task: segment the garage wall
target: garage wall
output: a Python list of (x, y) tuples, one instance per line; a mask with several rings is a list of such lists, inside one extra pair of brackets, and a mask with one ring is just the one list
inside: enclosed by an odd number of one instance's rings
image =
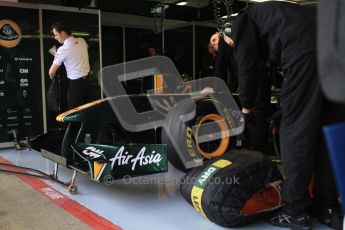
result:
[(55, 114), (47, 110), (45, 94), (50, 84), (50, 80), (48, 74), (48, 69), (54, 57), (47, 52), (52, 45), (58, 45), (50, 33), (50, 27), (53, 22), (62, 20), (70, 23), (76, 37), (83, 37), (89, 44), (90, 63), (92, 70), (91, 80), (92, 92), (90, 96), (90, 100), (100, 98), (100, 91), (97, 81), (97, 75), (101, 65), (100, 34), (100, 11), (55, 6), (2, 2), (0, 1), (0, 96), (0, 148), (10, 147), (13, 146), (13, 132), (17, 132), (18, 138), (23, 139), (27, 136), (32, 137), (59, 126), (55, 122)]
[(92, 68), (91, 83), (92, 92), (89, 99), (93, 100), (101, 97), (102, 92), (98, 85), (98, 72), (101, 66), (106, 66), (147, 56), (146, 47), (151, 44), (156, 45), (164, 55), (168, 56), (175, 61), (182, 75), (192, 79), (196, 79), (204, 75), (200, 71), (200, 59), (205, 54), (209, 36), (216, 30), (214, 23), (199, 25), (194, 22), (187, 22), (175, 20), (165, 20), (165, 27), (163, 33), (155, 33), (153, 29), (154, 19), (146, 17), (109, 13), (101, 13), (97, 10), (36, 4), (14, 3), (0, 0), (1, 20), (11, 20), (21, 28), (21, 40), (15, 47), (7, 47), (0, 44), (0, 147), (13, 147), (13, 131), (17, 132), (20, 140), (27, 136), (32, 137), (48, 130), (64, 127), (55, 121), (56, 114), (48, 110), (46, 104), (46, 93), (51, 82), (47, 73), (54, 57), (47, 52), (54, 45), (59, 46), (50, 33), (50, 27), (53, 22), (61, 20), (70, 23), (77, 37), (83, 37), (89, 44), (90, 63)]

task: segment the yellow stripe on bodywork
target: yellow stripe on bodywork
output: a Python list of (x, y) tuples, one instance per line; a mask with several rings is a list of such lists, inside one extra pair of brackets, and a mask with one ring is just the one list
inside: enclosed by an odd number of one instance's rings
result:
[(105, 163), (99, 163), (94, 161), (94, 167), (93, 180), (98, 181), (100, 175), (103, 170), (102, 171), (104, 164)]
[[(196, 182), (192, 188), (191, 195), (191, 200), (194, 207), (201, 215), (207, 218), (202, 206), (202, 198), (204, 190), (206, 187), (208, 183), (206, 183), (201, 186), (199, 185), (198, 187), (197, 182)], [(232, 164), (233, 163), (227, 160), (221, 159), (213, 163), (207, 167), (200, 173), (196, 179), (196, 181), (200, 181), (199, 180), (204, 173), (208, 171), (208, 169), (212, 167), (216, 167), (218, 169), (212, 173), (209, 177), (207, 181), (208, 182), (210, 178), (211, 178), (221, 170), (221, 169), (226, 167)]]
[(101, 103), (106, 100), (108, 99), (100, 99), (95, 101), (94, 101), (77, 107), (69, 110), (63, 113), (58, 115), (56, 118), (57, 121), (59, 122), (63, 122), (64, 117), (75, 112), (82, 110), (86, 108), (88, 108), (100, 103)]

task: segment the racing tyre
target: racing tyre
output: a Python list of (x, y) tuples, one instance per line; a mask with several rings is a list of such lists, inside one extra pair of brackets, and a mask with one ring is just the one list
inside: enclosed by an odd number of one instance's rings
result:
[[(219, 103), (208, 97), (203, 97), (201, 98), (194, 99), (196, 104), (196, 112), (194, 118), (186, 122), (182, 122), (177, 116), (173, 116), (167, 117), (166, 124), (167, 124), (170, 135), (177, 138), (177, 145), (181, 147), (183, 154), (192, 155), (200, 154), (204, 159), (208, 159), (220, 156), (231, 146), (234, 146), (235, 142), (235, 138), (226, 136), (225, 132), (229, 127), (217, 110), (213, 103)], [(167, 143), (168, 159), (173, 166), (178, 169), (185, 172), (187, 171), (176, 150), (165, 129), (162, 129), (161, 136), (161, 143)], [(197, 139), (206, 127), (202, 127), (203, 124), (206, 124), (210, 122), (214, 122), (218, 125), (217, 129), (223, 133), (220, 139), (210, 141), (197, 144)], [(193, 138), (192, 131), (193, 125), (196, 128), (194, 137)]]
[(198, 211), (202, 215), (211, 221), (223, 227), (235, 227), (249, 224), (257, 220), (261, 217), (281, 207), (282, 205), (281, 192), (282, 176), (275, 163), (270, 158), (259, 152), (240, 149), (241, 150), (231, 150), (219, 157), (211, 159), (205, 162), (203, 166), (194, 168), (187, 173), (181, 180), (180, 192), (184, 199)]

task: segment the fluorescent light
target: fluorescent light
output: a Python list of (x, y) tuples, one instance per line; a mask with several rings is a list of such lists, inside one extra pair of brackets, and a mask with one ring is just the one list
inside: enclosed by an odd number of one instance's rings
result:
[(226, 19), (230, 17), (231, 19), (231, 17), (235, 17), (238, 16), (238, 13), (232, 13), (234, 14), (229, 15), (231, 16), (225, 15), (220, 18), (225, 19)]
[(72, 31), (72, 35), (77, 36), (90, 36), (90, 33), (86, 32), (84, 32), (74, 31), (76, 32)]
[[(158, 5), (154, 6), (154, 7), (150, 9), (150, 13), (154, 15), (159, 14), (163, 13), (162, 12), (162, 7), (161, 5)], [(164, 6), (164, 10), (165, 10), (170, 6), (165, 4)]]
[(188, 4), (187, 3), (186, 1), (181, 1), (183, 2), (179, 2), (175, 5), (183, 6)]
[(272, 0), (251, 0), (251, 2), (263, 2), (270, 1)]
[[(286, 2), (295, 3), (300, 1), (302, 0), (274, 0), (277, 1), (282, 1)], [(258, 3), (262, 2), (273, 1), (271, 0), (250, 0), (250, 2), (258, 2)]]

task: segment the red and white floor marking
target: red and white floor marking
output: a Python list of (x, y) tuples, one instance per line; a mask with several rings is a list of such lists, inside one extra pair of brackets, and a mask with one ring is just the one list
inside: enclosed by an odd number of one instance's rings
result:
[[(33, 177), (23, 176), (16, 176), (21, 180), (28, 185), (49, 199), (54, 203), (66, 211), (80, 220), (87, 225), (94, 229), (121, 230), (122, 228), (116, 225), (92, 211), (58, 191), (47, 184), (43, 181), (39, 179)], [(0, 163), (13, 164), (2, 157), (0, 157)]]

